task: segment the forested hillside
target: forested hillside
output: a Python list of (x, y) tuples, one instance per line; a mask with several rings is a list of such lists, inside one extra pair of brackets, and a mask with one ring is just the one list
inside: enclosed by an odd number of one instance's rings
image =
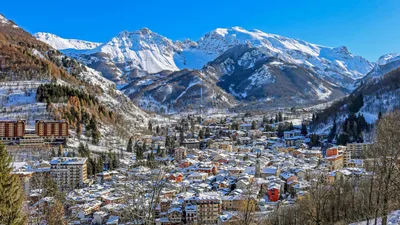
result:
[[(70, 128), (75, 130), (78, 135), (82, 133), (91, 138), (94, 143), (98, 143), (100, 133), (105, 136), (109, 133), (120, 134), (124, 137), (128, 137), (133, 131), (145, 126), (147, 115), (136, 107), (128, 98), (116, 89), (114, 83), (106, 79), (99, 73), (72, 59), (65, 56), (57, 50), (38, 40), (12, 22), (0, 15), (0, 81), (6, 86), (12, 86), (17, 88), (4, 90), (8, 97), (2, 100), (2, 105), (7, 106), (4, 110), (5, 114), (0, 116), (8, 119), (17, 118), (27, 119), (29, 124), (34, 119), (48, 119), (49, 115), (54, 119), (67, 119), (70, 123)], [(14, 99), (10, 99), (11, 94), (20, 90), (25, 92), (34, 93), (24, 96), (18, 95)]]

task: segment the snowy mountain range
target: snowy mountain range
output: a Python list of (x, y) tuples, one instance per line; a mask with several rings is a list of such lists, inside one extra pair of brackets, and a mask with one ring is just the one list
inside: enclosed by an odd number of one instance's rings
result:
[(259, 30), (246, 30), (240, 27), (231, 28), (218, 28), (206, 34), (197, 41), (186, 40), (182, 41), (173, 41), (146, 28), (131, 32), (123, 31), (109, 41), (94, 48), (91, 48), (99, 43), (64, 39), (51, 34), (40, 33), (34, 34), (38, 39), (47, 43), (57, 49), (61, 50), (65, 53), (79, 59), (89, 66), (100, 71), (107, 77), (111, 78), (115, 81), (125, 81), (143, 74), (159, 72), (163, 70), (176, 71), (182, 69), (200, 69), (209, 62), (213, 60), (232, 47), (243, 44), (249, 44), (253, 47), (260, 48), (269, 56), (279, 58), (288, 63), (295, 64), (314, 71), (328, 81), (349, 89), (354, 80), (361, 78), (373, 68), (373, 64), (361, 57), (352, 55), (344, 46), (336, 48), (327, 47), (277, 35), (265, 33)]
[[(396, 54), (389, 54), (381, 57), (377, 63), (372, 63), (360, 56), (355, 56), (344, 46), (333, 48), (255, 30), (246, 30), (240, 27), (218, 28), (206, 34), (196, 42), (188, 39), (181, 41), (174, 41), (146, 28), (131, 32), (124, 31), (104, 43), (65, 39), (52, 34), (38, 33), (33, 35), (38, 39), (56, 48), (65, 54), (76, 59), (97, 71), (101, 72), (104, 77), (125, 86), (122, 91), (141, 107), (150, 110), (156, 111), (169, 109), (173, 111), (184, 110), (187, 105), (200, 105), (200, 94), (199, 81), (204, 89), (210, 93), (208, 105), (215, 102), (216, 94), (223, 97), (219, 104), (223, 107), (235, 105), (235, 101), (257, 101), (260, 105), (270, 104), (282, 106), (282, 99), (286, 105), (315, 104), (333, 100), (348, 94), (364, 81), (372, 77), (378, 77), (400, 66), (400, 56)], [(178, 77), (186, 81), (177, 83)], [(157, 97), (162, 92), (163, 98)], [(197, 70), (193, 74), (190, 70)]]

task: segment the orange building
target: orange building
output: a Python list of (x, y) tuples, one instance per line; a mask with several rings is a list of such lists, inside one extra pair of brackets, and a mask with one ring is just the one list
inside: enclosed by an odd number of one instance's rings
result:
[(37, 120), (36, 122), (35, 129), (37, 136), (54, 137), (68, 137), (69, 135), (69, 125), (67, 121), (51, 121)]
[(326, 150), (326, 156), (329, 157), (333, 156), (338, 155), (339, 152), (337, 148), (330, 148)]
[(279, 200), (280, 186), (277, 184), (273, 184), (268, 187), (268, 191), (267, 193), (269, 201), (273, 202), (277, 202)]
[(183, 180), (183, 175), (182, 174), (178, 174), (175, 178), (175, 181), (178, 182), (182, 182)]
[(344, 161), (343, 156), (344, 149), (340, 147), (336, 148), (330, 148), (326, 150), (326, 162), (328, 163), (328, 167), (329, 171), (333, 171), (335, 170), (342, 169), (344, 165)]
[(25, 121), (23, 120), (18, 120), (14, 121), (10, 120), (3, 120), (5, 121), (0, 121), (0, 138), (12, 138), (23, 137), (25, 134)]

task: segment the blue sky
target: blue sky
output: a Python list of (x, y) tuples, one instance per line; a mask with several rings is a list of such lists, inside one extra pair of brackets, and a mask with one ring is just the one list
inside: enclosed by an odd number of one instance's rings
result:
[(233, 0), (228, 1), (216, 0), (187, 1), (181, 0), (170, 1), (166, 0), (116, 0), (112, 1), (100, 0), (95, 1), (83, 0), (56, 1), (51, 0), (18, 0), (2, 2), (0, 12), (23, 28), (32, 33), (41, 31), (53, 33), (66, 38), (74, 38), (93, 41), (104, 42), (111, 38), (123, 30), (134, 30), (145, 27), (174, 40), (188, 38), (196, 40), (206, 33), (218, 27), (225, 27), (240, 26), (246, 29), (259, 29), (265, 32), (278, 34), (289, 37), (301, 39), (309, 42), (334, 47), (344, 45), (353, 53), (367, 58), (372, 61), (376, 61), (378, 57), (386, 53), (395, 52), (400, 53), (400, 0), (394, 0), (259, 0), (255, 1)]

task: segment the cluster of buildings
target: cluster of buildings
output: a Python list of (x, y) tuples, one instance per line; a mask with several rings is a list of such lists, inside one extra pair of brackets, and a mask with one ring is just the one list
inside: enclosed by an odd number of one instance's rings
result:
[(27, 129), (26, 122), (25, 120), (0, 120), (0, 140), (5, 144), (13, 145), (30, 146), (42, 146), (46, 144), (57, 144), (64, 143), (69, 136), (69, 125), (67, 121), (56, 121), (36, 120), (34, 129)]
[[(77, 224), (119, 224), (143, 224), (140, 219), (127, 213), (127, 209), (134, 208), (139, 206), (148, 207), (151, 201), (147, 199), (156, 188), (160, 188), (158, 202), (150, 207), (154, 210), (154, 222), (158, 225), (185, 224), (229, 224), (240, 223), (246, 210), (255, 218), (266, 216), (280, 205), (292, 204), (308, 195), (308, 193), (320, 176), (325, 184), (332, 184), (337, 178), (354, 179), (361, 179), (369, 174), (365, 167), (363, 152), (369, 148), (370, 143), (350, 143), (346, 146), (322, 145), (318, 147), (309, 147), (309, 137), (303, 135), (298, 127), (285, 131), (280, 138), (277, 132), (246, 126), (239, 126), (238, 130), (229, 129), (233, 119), (223, 124), (204, 121), (185, 131), (183, 140), (179, 140), (182, 134), (171, 128), (168, 135), (176, 137), (180, 144), (167, 152), (166, 140), (165, 136), (134, 134), (139, 146), (146, 145), (145, 159), (148, 154), (156, 155), (154, 160), (159, 166), (157, 170), (142, 166), (133, 166), (137, 161), (134, 155), (121, 158), (119, 168), (113, 171), (104, 171), (93, 177), (87, 177), (87, 158), (54, 158), (49, 162), (47, 171), (56, 182), (60, 189), (66, 191), (68, 206), (67, 210), (70, 220)], [(166, 169), (161, 178), (163, 182), (154, 184), (161, 168)], [(201, 138), (197, 135), (201, 129), (207, 129), (207, 136)], [(30, 169), (21, 169), (14, 171), (22, 177)], [(140, 194), (136, 196), (139, 200), (132, 197), (138, 190)], [(322, 144), (325, 137), (320, 137)], [(29, 190), (30, 195), (36, 190)]]

